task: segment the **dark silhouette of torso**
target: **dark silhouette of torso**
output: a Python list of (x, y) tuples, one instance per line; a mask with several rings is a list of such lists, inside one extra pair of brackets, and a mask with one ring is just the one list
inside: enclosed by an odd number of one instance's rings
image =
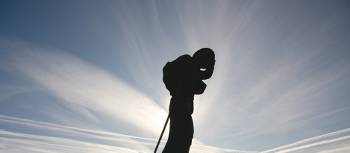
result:
[(191, 145), (194, 131), (193, 126), (193, 121), (191, 115), (193, 112), (193, 100), (195, 94), (202, 94), (206, 88), (206, 84), (202, 81), (211, 77), (213, 70), (213, 63), (210, 67), (208, 71), (201, 71), (201, 68), (197, 62), (189, 55), (182, 55), (175, 60), (166, 64), (163, 69), (163, 80), (172, 97), (170, 103), (169, 109), (170, 123), (170, 128), (168, 140), (164, 149), (162, 153), (188, 153)]

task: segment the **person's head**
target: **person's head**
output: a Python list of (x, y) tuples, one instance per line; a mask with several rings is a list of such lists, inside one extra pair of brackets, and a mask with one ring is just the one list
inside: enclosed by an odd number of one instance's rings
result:
[(202, 48), (200, 49), (194, 53), (192, 57), (195, 62), (200, 68), (207, 68), (213, 66), (215, 63), (215, 55), (212, 49), (208, 48)]

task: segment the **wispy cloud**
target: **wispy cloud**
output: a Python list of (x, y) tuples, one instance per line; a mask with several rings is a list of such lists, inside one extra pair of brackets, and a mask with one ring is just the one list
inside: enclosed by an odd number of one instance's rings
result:
[[(69, 151), (74, 152), (84, 152), (82, 151), (91, 152), (106, 152), (110, 151), (119, 152), (152, 152), (156, 143), (157, 139), (132, 136), (122, 134), (103, 131), (72, 127), (68, 126), (49, 123), (8, 116), (0, 115), (0, 126), (7, 127), (16, 126), (17, 130), (7, 129), (0, 130), (0, 141), (3, 142), (0, 150), (12, 153), (17, 152), (24, 152), (28, 150), (34, 152), (38, 151), (51, 152), (65, 152)], [(249, 153), (251, 152), (237, 150), (217, 148), (205, 145), (197, 141), (195, 141), (191, 150), (191, 153), (234, 153)], [(162, 148), (166, 142), (162, 141), (161, 146)], [(15, 146), (16, 150), (8, 149)], [(41, 134), (37, 134), (38, 131)], [(46, 145), (42, 147), (41, 145)]]
[(80, 107), (67, 107), (72, 109), (76, 112), (79, 112), (92, 120), (98, 120), (91, 111), (101, 113), (135, 126), (140, 130), (146, 132), (150, 132), (154, 135), (158, 134), (166, 117), (166, 111), (158, 105), (147, 96), (116, 77), (116, 76), (92, 64), (72, 55), (60, 50), (49, 48), (42, 48), (27, 44), (25, 45), (17, 46), (12, 58), (12, 63), (15, 69), (31, 79), (49, 93), (60, 98), (66, 102), (75, 104)]
[(45, 136), (41, 136), (29, 134), (17, 133), (4, 131), (0, 131), (0, 140), (2, 143), (0, 150), (5, 152), (12, 153), (20, 153), (24, 152), (29, 153), (36, 153), (40, 152), (53, 153), (64, 152), (87, 153), (96, 153), (94, 152), (107, 153), (115, 152), (118, 153), (137, 153), (139, 152), (130, 149), (112, 146), (85, 142), (81, 141), (55, 137)]
[(278, 153), (297, 152), (320, 152), (318, 151), (327, 152), (343, 152), (350, 151), (349, 149), (350, 141), (350, 129), (344, 129), (337, 131), (318, 136), (298, 141), (294, 143), (286, 145), (272, 149), (261, 152), (263, 153), (274, 152)]
[[(87, 129), (83, 128), (71, 127), (69, 126), (50, 123), (37, 121), (26, 119), (0, 115), (0, 125), (5, 127), (12, 126), (16, 126), (17, 131), (21, 133), (33, 134), (33, 136), (39, 136), (39, 137), (44, 136), (50, 137), (53, 139), (58, 138), (62, 138), (71, 140), (91, 143), (101, 145), (116, 146), (141, 151), (151, 152), (149, 148), (153, 148), (156, 140), (155, 139), (132, 136), (116, 133), (109, 132), (98, 130)], [(6, 129), (5, 129), (13, 132), (12, 129)], [(24, 139), (23, 137), (18, 139)], [(37, 132), (41, 133), (38, 135)]]
[[(54, 17), (39, 21), (33, 26), (25, 26), (19, 30), (17, 24), (35, 19), (37, 14), (18, 13), (16, 9), (8, 9), (11, 13), (24, 15), (4, 19), (4, 32), (31, 40), (65, 48), (61, 50), (29, 44), (7, 43), (16, 48), (10, 51), (13, 56), (9, 65), (6, 53), (1, 52), (0, 68), (12, 69), (10, 75), (5, 74), (5, 79), (0, 78), (3, 83), (17, 71), (25, 78), (29, 78), (30, 86), (38, 84), (42, 92), (59, 97), (61, 103), (72, 112), (81, 114), (90, 120), (89, 125), (111, 124), (108, 128), (117, 131), (123, 128), (127, 131), (140, 131), (153, 138), (159, 135), (166, 116), (169, 95), (161, 81), (161, 70), (166, 61), (172, 60), (183, 53), (190, 54), (202, 47), (211, 47), (216, 51), (217, 61), (213, 77), (207, 81), (208, 87), (204, 95), (196, 96), (194, 113), (195, 139), (203, 143), (228, 148), (255, 150), (264, 150), (335, 130), (349, 127), (349, 104), (350, 68), (348, 34), (349, 23), (347, 19), (349, 10), (339, 1), (323, 1), (316, 4), (306, 1), (205, 1), (201, 0), (185, 1), (160, 1), (153, 0), (136, 3), (127, 1), (117, 1), (100, 3), (86, 2), (83, 7), (76, 7), (70, 2), (64, 3), (58, 2), (67, 13), (76, 12), (73, 16), (63, 16), (54, 9), (38, 9), (32, 6), (22, 10), (39, 10), (40, 14), (61, 17), (59, 21)], [(46, 110), (39, 106), (53, 122), (71, 123), (80, 124), (54, 107)], [(11, 83), (9, 88), (1, 86), (0, 100), (9, 105), (10, 99), (21, 93), (21, 89), (13, 88)], [(108, 121), (98, 122), (101, 118), (98, 114), (109, 116)], [(56, 8), (55, 4), (50, 3), (45, 5)], [(10, 109), (4, 113), (17, 112)], [(338, 147), (343, 151), (347, 147)], [(1, 51), (9, 47), (1, 47)], [(71, 54), (69, 49), (74, 49)], [(19, 80), (9, 79), (14, 82)], [(18, 8), (16, 3), (13, 7)]]
[[(114, 134), (106, 132), (98, 132), (91, 130), (48, 123), (0, 115), (0, 121), (13, 124), (17, 124), (54, 131), (60, 133), (68, 132), (71, 134), (75, 133), (77, 141), (82, 141), (88, 133), (88, 138), (95, 138), (117, 142), (116, 145), (126, 144), (137, 144), (138, 148), (130, 145), (125, 145), (124, 147), (150, 152), (149, 148), (153, 148), (156, 140), (153, 136), (158, 136), (159, 132), (166, 117), (166, 113), (164, 109), (145, 95), (127, 84), (110, 73), (81, 59), (76, 57), (61, 50), (36, 46), (26, 43), (21, 43), (15, 47), (14, 52), (10, 60), (12, 66), (22, 74), (29, 78), (41, 88), (43, 92), (47, 92), (62, 99), (62, 103), (75, 112), (81, 114), (92, 121), (97, 121), (100, 119), (92, 112), (97, 112), (108, 116), (134, 126), (144, 133), (151, 132), (151, 134), (145, 134), (153, 137), (152, 139), (118, 134)], [(247, 152), (242, 151), (212, 147), (206, 145), (197, 140), (194, 140), (192, 152)], [(69, 123), (70, 118), (65, 118), (60, 120), (64, 123)], [(161, 145), (165, 144), (167, 132), (166, 133)], [(126, 125), (116, 125), (121, 127)], [(74, 106), (69, 104), (75, 104)]]

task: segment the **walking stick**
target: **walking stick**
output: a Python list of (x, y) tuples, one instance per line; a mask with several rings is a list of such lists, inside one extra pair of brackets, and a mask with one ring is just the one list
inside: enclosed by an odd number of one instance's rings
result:
[(162, 137), (165, 130), (170, 117), (170, 115), (168, 115), (164, 126), (160, 136), (157, 143), (156, 147), (154, 151), (154, 153), (156, 153), (159, 145)]

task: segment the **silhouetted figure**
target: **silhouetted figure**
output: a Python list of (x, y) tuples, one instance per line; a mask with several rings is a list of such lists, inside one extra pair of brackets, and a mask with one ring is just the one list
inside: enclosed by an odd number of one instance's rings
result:
[(175, 60), (166, 64), (163, 69), (163, 80), (172, 97), (170, 103), (169, 109), (170, 123), (170, 127), (169, 136), (165, 147), (162, 153), (188, 153), (191, 145), (194, 131), (193, 126), (193, 121), (191, 115), (193, 112), (193, 100), (195, 94), (202, 94), (206, 88), (206, 84), (202, 81), (211, 77), (214, 69), (215, 59), (215, 55), (213, 51), (209, 48), (203, 48), (194, 53), (192, 57), (189, 55), (183, 55), (179, 57)]

